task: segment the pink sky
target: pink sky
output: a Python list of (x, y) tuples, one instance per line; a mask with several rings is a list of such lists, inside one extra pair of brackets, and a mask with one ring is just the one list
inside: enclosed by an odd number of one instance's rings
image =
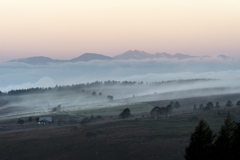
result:
[(165, 2), (157, 0), (124, 0), (120, 1), (112, 0), (90, 0), (86, 1), (80, 0), (43, 0), (39, 1), (27, 0), (8, 0), (6, 1), (0, 1), (0, 17), (1, 21), (0, 34), (0, 62), (20, 58), (35, 56), (44, 56), (61, 59), (70, 59), (87, 52), (96, 53), (112, 56), (123, 53), (128, 50), (142, 50), (152, 54), (158, 52), (166, 52), (171, 54), (180, 53), (192, 55), (214, 55), (223, 54), (239, 58), (240, 52), (240, 0), (234, 0), (169, 0)]

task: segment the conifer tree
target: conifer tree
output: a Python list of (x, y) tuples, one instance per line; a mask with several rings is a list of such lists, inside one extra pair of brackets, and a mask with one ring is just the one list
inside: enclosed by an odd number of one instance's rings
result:
[(221, 127), (220, 131), (218, 133), (217, 139), (215, 140), (214, 147), (213, 146), (214, 151), (213, 153), (215, 158), (228, 159), (232, 159), (233, 153), (232, 155), (233, 147), (232, 143), (233, 141), (233, 135), (235, 127), (235, 124), (232, 117), (230, 113), (228, 113), (223, 125)]
[(196, 127), (194, 133), (191, 134), (190, 143), (188, 147), (186, 147), (185, 154), (185, 159), (188, 160), (210, 160), (212, 155), (212, 150), (213, 140), (214, 140), (216, 136), (210, 128), (208, 124), (203, 120), (200, 120), (199, 124)]
[(233, 139), (232, 143), (233, 147), (233, 153), (232, 151), (233, 157), (232, 159), (235, 160), (239, 160), (240, 158), (240, 123), (236, 123), (235, 121), (236, 127), (233, 133)]

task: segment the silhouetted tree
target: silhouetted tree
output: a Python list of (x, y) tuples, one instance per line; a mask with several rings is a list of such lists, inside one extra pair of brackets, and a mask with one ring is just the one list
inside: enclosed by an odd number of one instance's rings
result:
[(174, 105), (174, 108), (178, 109), (179, 107), (180, 109), (180, 104), (177, 100)]
[(35, 121), (38, 122), (39, 122), (39, 117), (36, 117)]
[(195, 103), (193, 110), (193, 111), (197, 111), (197, 108)]
[(171, 114), (173, 109), (171, 105), (168, 105), (166, 108), (166, 113), (167, 115)]
[(28, 120), (30, 122), (32, 122), (32, 117), (29, 117)]
[(240, 142), (240, 123), (236, 123), (235, 121), (236, 126), (234, 131), (233, 134), (233, 142), (232, 140), (233, 150), (232, 149), (233, 158), (231, 159), (235, 160), (239, 160), (240, 158), (240, 144), (239, 146)]
[(200, 104), (199, 109), (199, 111), (203, 111), (204, 107), (203, 104)]
[(129, 118), (131, 116), (130, 109), (126, 108), (127, 109), (124, 109), (122, 113), (121, 112), (119, 116), (123, 119)]
[(185, 152), (185, 159), (188, 160), (210, 160), (211, 158), (212, 149), (213, 141), (215, 137), (216, 136), (210, 128), (208, 124), (203, 120), (200, 120), (199, 124), (196, 127), (194, 133), (191, 134), (190, 143), (188, 147), (186, 147)]
[(220, 107), (219, 102), (216, 102), (216, 104), (215, 108), (221, 108), (221, 105)]
[(205, 106), (203, 110), (206, 111), (210, 110), (214, 108), (214, 106), (212, 102), (208, 102), (206, 108)]
[(231, 101), (230, 100), (226, 103), (226, 107), (232, 107), (233, 105)]
[(161, 107), (157, 106), (155, 107), (150, 111), (150, 115), (154, 117), (155, 119), (159, 116), (160, 112), (160, 108)]
[(174, 106), (174, 102), (172, 100), (170, 103), (171, 106)]
[(100, 91), (99, 96), (102, 96), (102, 93)]
[(218, 156), (215, 158), (219, 157), (221, 159), (232, 159), (232, 151), (233, 147), (232, 144), (233, 138), (233, 134), (235, 127), (235, 123), (233, 121), (232, 117), (229, 112), (227, 115), (227, 117), (224, 122), (224, 125), (222, 125), (220, 131), (218, 133), (217, 139), (215, 140), (214, 145), (214, 156)]
[(95, 91), (91, 93), (93, 94), (91, 95), (96, 96), (96, 92)]
[(114, 99), (113, 96), (109, 95), (107, 97), (109, 100), (113, 100)]
[(240, 107), (240, 101), (238, 101), (236, 105), (239, 107)]

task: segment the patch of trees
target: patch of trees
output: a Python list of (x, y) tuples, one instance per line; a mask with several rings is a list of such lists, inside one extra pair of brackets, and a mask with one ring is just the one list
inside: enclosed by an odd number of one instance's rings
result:
[(168, 107), (161, 107), (157, 106), (153, 108), (150, 112), (150, 115), (156, 119), (158, 117), (163, 115), (163, 116), (171, 114), (173, 109), (172, 109), (171, 105), (166, 106)]
[(141, 81), (142, 82), (130, 81), (121, 81), (123, 82), (117, 81), (110, 81), (110, 80), (102, 82), (101, 81), (97, 81), (90, 83), (83, 83), (79, 84), (65, 85), (59, 86), (57, 85), (54, 87), (43, 88), (39, 87), (34, 88), (22, 89), (12, 90), (8, 92), (1, 92), (0, 90), (0, 96), (13, 95), (35, 94), (39, 94), (48, 92), (52, 92), (59, 91), (57, 92), (66, 91), (74, 91), (78, 92), (80, 91), (82, 92), (86, 90), (94, 87), (111, 86), (116, 86), (116, 85), (120, 86), (124, 86), (143, 85), (162, 85), (174, 83), (174, 84), (177, 83), (181, 84), (184, 83), (188, 83), (202, 81), (208, 81), (217, 80), (215, 79), (188, 79), (186, 80), (173, 80), (157, 82), (147, 82), (145, 83)]
[(124, 109), (119, 115), (119, 118), (124, 119), (130, 118), (131, 117), (131, 113), (129, 108)]
[(111, 100), (110, 101), (114, 99), (114, 97), (110, 95), (109, 96), (108, 94), (107, 99)]
[(240, 127), (240, 123), (234, 122), (232, 117), (230, 113), (228, 113), (223, 125), (221, 127), (217, 134), (213, 133), (213, 132), (208, 124), (204, 120), (200, 120), (199, 124), (196, 126), (195, 131), (191, 134), (190, 141), (189, 145), (186, 147), (185, 152), (185, 159), (188, 160), (202, 160), (223, 159), (228, 159), (235, 160), (240, 159)]
[[(200, 104), (199, 108), (198, 109), (195, 103), (193, 110), (194, 111), (208, 111), (213, 109), (216, 108), (216, 109), (221, 108), (219, 101), (218, 103), (217, 101), (215, 107), (214, 104), (212, 102), (208, 102), (206, 106), (204, 108), (203, 104)], [(233, 103), (229, 100), (228, 100), (225, 106), (228, 107), (233, 107)], [(236, 105), (239, 106), (240, 106), (240, 101), (238, 101)]]
[(180, 108), (180, 104), (177, 100), (175, 103), (172, 101), (171, 100), (170, 104), (173, 108), (177, 109)]

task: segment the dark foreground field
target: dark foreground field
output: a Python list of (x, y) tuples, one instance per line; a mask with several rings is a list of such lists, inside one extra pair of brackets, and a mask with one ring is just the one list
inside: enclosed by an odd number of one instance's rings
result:
[(234, 117), (236, 121), (240, 120), (239, 108), (234, 107), (230, 109), (220, 109), (221, 112), (215, 109), (207, 112), (190, 113), (188, 114), (176, 115), (155, 120), (151, 118), (136, 119), (88, 124), (84, 126), (78, 125), (32, 129), (28, 129), (20, 131), (16, 131), (0, 132), (0, 159), (5, 160), (9, 159), (20, 160), (57, 159), (55, 160), (66, 159), (81, 159), (86, 160), (90, 159), (107, 160), (119, 160), (128, 159), (145, 160), (149, 159), (176, 160), (184, 160), (184, 149), (188, 144), (190, 136), (199, 120), (196, 119), (204, 118), (209, 123), (211, 128), (216, 132), (220, 127), (223, 122), (228, 111), (230, 111)]

